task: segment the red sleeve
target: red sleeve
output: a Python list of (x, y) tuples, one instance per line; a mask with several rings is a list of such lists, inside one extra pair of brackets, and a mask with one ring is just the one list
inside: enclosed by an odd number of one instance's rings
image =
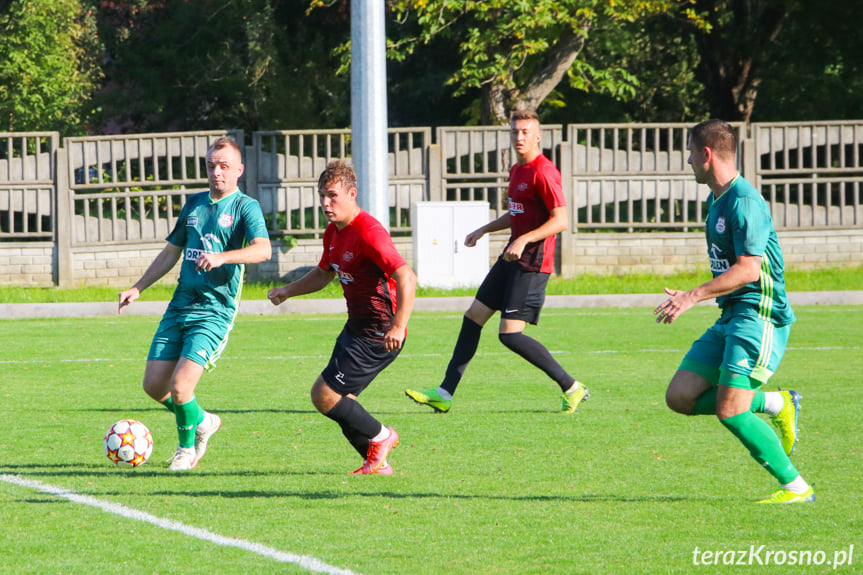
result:
[[(394, 245), (391, 237), (381, 225), (374, 221), (378, 225), (370, 225), (365, 227), (363, 231), (365, 248), (366, 252), (365, 256), (372, 260), (388, 277), (392, 277), (393, 273), (399, 268), (407, 264)], [(371, 215), (369, 219), (374, 219)]]
[(329, 260), (329, 247), (332, 241), (334, 227), (330, 224), (325, 230), (323, 241), (323, 253), (320, 261), (318, 265), (319, 268), (325, 271), (331, 271), (332, 267)]
[(549, 212), (554, 208), (566, 206), (566, 200), (562, 188), (561, 174), (551, 162), (547, 161), (542, 164), (542, 168), (536, 172), (536, 188)]

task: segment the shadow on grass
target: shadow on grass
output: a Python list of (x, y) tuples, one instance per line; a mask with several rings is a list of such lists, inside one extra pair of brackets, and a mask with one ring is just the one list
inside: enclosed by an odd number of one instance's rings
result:
[[(662, 503), (691, 502), (701, 499), (676, 495), (621, 495), (609, 493), (595, 493), (576, 495), (545, 495), (541, 494), (521, 495), (466, 494), (462, 493), (397, 491), (320, 491), (222, 490), (190, 491), (186, 489), (168, 490), (164, 489), (152, 490), (129, 489), (119, 490), (74, 491), (79, 494), (94, 497), (126, 496), (137, 493), (148, 496), (240, 499), (293, 498), (304, 500), (335, 500), (356, 497), (383, 498), (397, 500), (453, 500), (476, 501), (503, 501), (523, 503), (540, 502), (603, 503)], [(196, 480), (202, 477), (233, 477), (288, 476), (326, 476), (343, 475), (323, 472), (303, 472), (276, 470), (269, 471), (203, 472), (199, 470), (180, 474), (164, 469), (150, 470), (105, 468), (97, 465), (65, 464), (48, 465), (26, 464), (0, 466), (0, 474), (14, 474), (23, 473), (30, 478), (49, 477), (104, 477), (118, 472), (126, 477), (147, 478), (175, 478), (180, 481)], [(23, 502), (46, 503), (44, 499), (26, 498)], [(355, 481), (368, 481), (368, 478), (356, 478)]]
[(251, 490), (231, 492), (217, 491), (187, 492), (162, 491), (153, 491), (150, 495), (165, 496), (216, 497), (231, 498), (293, 498), (313, 500), (330, 500), (354, 497), (363, 497), (397, 499), (425, 499), (527, 502), (614, 502), (619, 503), (670, 502), (694, 501), (694, 499), (681, 496), (651, 495), (639, 496), (606, 494), (560, 495), (529, 495), (519, 496), (479, 494), (458, 494), (410, 492), (335, 492), (331, 491), (303, 492), (255, 491)]
[[(317, 410), (311, 409), (304, 410), (296, 409), (257, 408), (255, 409), (212, 409), (213, 413), (220, 414), (241, 414), (264, 413), (299, 414), (317, 414)], [(119, 418), (124, 414), (132, 412), (137, 413), (149, 413), (153, 412), (166, 413), (170, 413), (163, 407), (156, 406), (152, 407), (132, 408), (88, 408), (64, 410), (64, 411), (108, 413), (116, 413)]]
[[(199, 468), (186, 472), (179, 473), (168, 469), (152, 466), (148, 463), (145, 468), (114, 467), (109, 464), (105, 465), (65, 463), (66, 464), (14, 464), (0, 465), (0, 474), (8, 474), (12, 475), (23, 474), (28, 478), (34, 479), (41, 477), (106, 477), (119, 475), (125, 478), (176, 478), (182, 481), (186, 478), (217, 477), (250, 477), (273, 476), (334, 476), (332, 472), (312, 471), (301, 472), (288, 470), (245, 470), (208, 472)], [(184, 491), (177, 494), (189, 494)]]

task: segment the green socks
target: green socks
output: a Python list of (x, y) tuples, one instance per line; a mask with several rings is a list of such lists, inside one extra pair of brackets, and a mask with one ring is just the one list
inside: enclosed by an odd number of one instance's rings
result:
[(747, 411), (719, 421), (737, 437), (749, 451), (751, 456), (782, 484), (788, 484), (799, 476), (799, 473), (790, 461), (775, 433), (767, 423), (750, 411)]
[(189, 448), (195, 446), (195, 434), (197, 424), (203, 420), (204, 413), (194, 397), (189, 402), (182, 404), (173, 404), (176, 420), (179, 438), (179, 443), (180, 447)]
[[(697, 398), (691, 415), (716, 415), (716, 402), (717, 388), (714, 387), (707, 391)], [(765, 392), (758, 391), (753, 398), (750, 411), (754, 413), (764, 413), (765, 409)]]

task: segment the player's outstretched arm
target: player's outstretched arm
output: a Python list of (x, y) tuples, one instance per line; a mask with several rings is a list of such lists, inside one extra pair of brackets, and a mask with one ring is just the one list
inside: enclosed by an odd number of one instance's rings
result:
[(521, 258), (524, 248), (530, 243), (538, 242), (550, 236), (560, 233), (568, 228), (568, 216), (566, 206), (559, 206), (551, 209), (548, 220), (538, 227), (514, 239), (505, 250), (503, 256), (506, 261), (515, 261)]
[(673, 290), (665, 287), (666, 294), (670, 296), (667, 300), (654, 309), (657, 323), (672, 323), (676, 318), (699, 302), (730, 293), (748, 284), (758, 280), (760, 274), (761, 256), (740, 255), (737, 260), (728, 270), (709, 281), (689, 291)]
[(183, 248), (168, 242), (165, 247), (156, 257), (139, 280), (130, 288), (124, 291), (119, 294), (119, 304), (118, 313), (122, 313), (122, 309), (137, 299), (144, 290), (157, 281), (171, 270), (179, 259), (183, 252)]
[(326, 271), (316, 266), (301, 278), (285, 286), (269, 290), (268, 295), (268, 299), (275, 305), (279, 305), (290, 298), (309, 293), (319, 291), (327, 286), (334, 278), (335, 272), (331, 270)]
[(507, 211), (505, 214), (483, 226), (473, 231), (466, 236), (464, 244), (467, 247), (474, 247), (479, 240), (486, 234), (510, 228), (510, 215)]
[(203, 271), (208, 271), (219, 267), (226, 264), (251, 264), (258, 263), (269, 260), (272, 256), (272, 248), (269, 238), (257, 237), (252, 239), (248, 245), (240, 249), (223, 252), (202, 252), (196, 261), (196, 269)]

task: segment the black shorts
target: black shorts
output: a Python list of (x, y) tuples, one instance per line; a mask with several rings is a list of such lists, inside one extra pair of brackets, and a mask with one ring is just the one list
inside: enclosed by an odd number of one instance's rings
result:
[(476, 299), (488, 307), (501, 312), (501, 317), (507, 319), (522, 320), (535, 326), (538, 322), (540, 311), (544, 303), (546, 288), (550, 274), (523, 270), (516, 261), (510, 262), (504, 261), (501, 256), (494, 264), (476, 293)]
[(380, 372), (396, 359), (402, 349), (388, 352), (383, 341), (360, 336), (353, 333), (345, 327), (338, 337), (328, 364), (320, 375), (325, 383), (336, 392), (344, 396), (350, 394), (358, 396)]

